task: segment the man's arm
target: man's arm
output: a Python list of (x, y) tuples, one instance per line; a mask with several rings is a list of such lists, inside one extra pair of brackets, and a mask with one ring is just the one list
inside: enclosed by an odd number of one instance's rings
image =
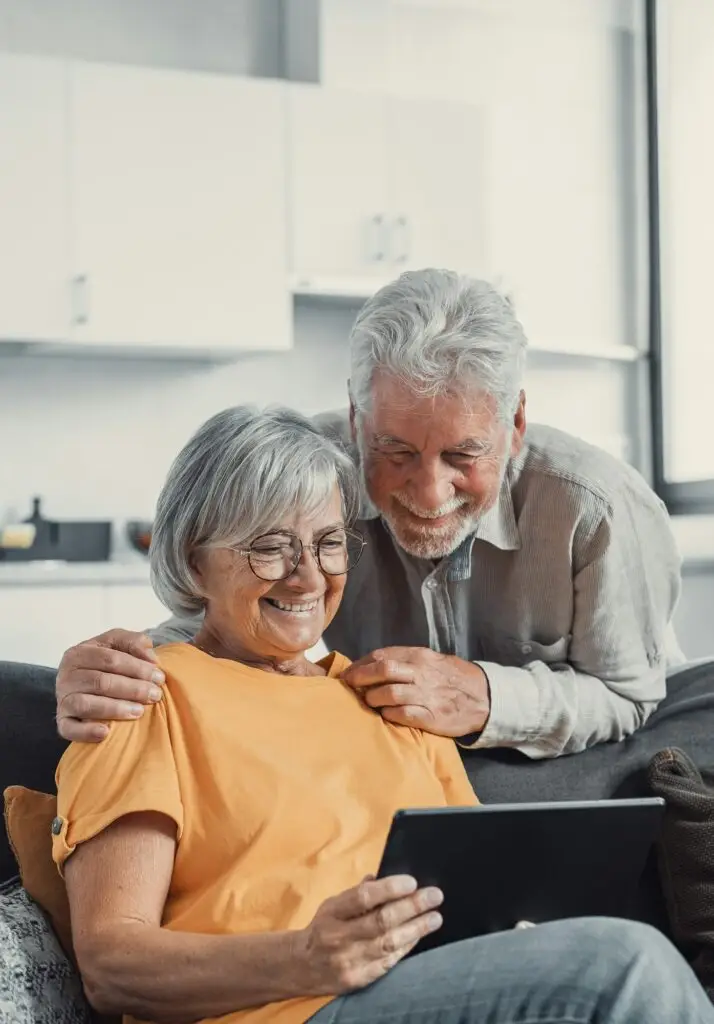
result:
[(610, 513), (600, 520), (581, 542), (573, 581), (574, 615), (567, 660), (555, 666), (536, 661), (522, 668), (479, 662), (490, 683), (491, 705), (488, 721), (472, 749), (505, 746), (514, 747), (533, 759), (578, 752), (599, 742), (622, 739), (642, 726), (664, 695), (668, 662), (680, 658), (671, 624), (681, 585), (680, 562), (667, 514), (654, 495), (628, 491), (618, 496)]

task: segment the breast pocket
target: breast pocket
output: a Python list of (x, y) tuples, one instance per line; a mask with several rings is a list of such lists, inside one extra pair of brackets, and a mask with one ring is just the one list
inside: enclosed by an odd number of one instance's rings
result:
[(508, 666), (522, 667), (532, 662), (539, 661), (549, 665), (567, 663), (570, 640), (569, 635), (558, 638), (552, 642), (545, 643), (531, 639), (522, 639), (503, 634), (494, 634), (483, 639), (484, 659)]

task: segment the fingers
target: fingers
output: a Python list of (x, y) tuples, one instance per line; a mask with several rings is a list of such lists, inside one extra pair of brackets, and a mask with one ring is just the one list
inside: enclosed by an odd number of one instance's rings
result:
[(412, 894), (382, 905), (363, 917), (353, 920), (352, 925), (355, 938), (371, 941), (382, 956), (395, 952), (404, 946), (414, 943), (430, 930), (441, 925), (441, 918), (426, 920), (443, 902), (443, 893), (437, 887), (425, 887)]
[(59, 698), (57, 712), (58, 721), (66, 717), (77, 719), (81, 721), (100, 721), (123, 720), (140, 718), (145, 710), (142, 704), (103, 696), (99, 696), (86, 692), (77, 691)]
[(404, 704), (399, 706), (385, 706), (380, 708), (379, 712), (384, 720), (394, 724), (416, 729), (430, 731), (434, 725), (434, 718), (427, 708), (421, 705)]
[(156, 662), (156, 654), (151, 639), (144, 634), (120, 629), (112, 629), (95, 637), (92, 642), (97, 645), (126, 653), (140, 659)]
[(402, 683), (376, 685), (366, 689), (361, 696), (365, 703), (372, 708), (398, 707), (412, 703), (416, 696), (414, 684)]
[(67, 717), (58, 717), (57, 722), (59, 734), (69, 742), (98, 743), (105, 739), (109, 731), (107, 726), (99, 723), (87, 722), (81, 722), (76, 719)]
[(382, 905), (412, 894), (417, 891), (417, 882), (413, 877), (406, 875), (393, 875), (382, 879), (373, 879), (367, 878), (358, 885), (328, 900), (329, 910), (336, 919), (345, 921), (363, 917)]
[(347, 668), (341, 677), (349, 685), (356, 688), (371, 686), (383, 683), (414, 683), (416, 675), (415, 666), (390, 658), (366, 660), (363, 664), (355, 663)]

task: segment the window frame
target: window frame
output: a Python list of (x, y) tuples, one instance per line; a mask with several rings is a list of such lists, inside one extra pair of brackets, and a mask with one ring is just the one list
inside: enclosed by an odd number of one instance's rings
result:
[(662, 276), (661, 247), (662, 203), (660, 175), (660, 141), (659, 124), (660, 98), (658, 30), (661, 19), (661, 0), (645, 0), (646, 94), (648, 189), (649, 337), (649, 363), (653, 486), (672, 514), (714, 514), (714, 479), (679, 481), (668, 479), (665, 470), (666, 418), (663, 362), (666, 346), (672, 342), (664, 335), (662, 310)]

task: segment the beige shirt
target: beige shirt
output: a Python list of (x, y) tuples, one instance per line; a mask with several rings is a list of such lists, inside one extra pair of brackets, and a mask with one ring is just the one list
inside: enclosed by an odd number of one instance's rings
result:
[[(358, 525), (368, 541), (362, 560), (349, 575), (341, 608), (325, 635), (328, 645), (353, 659), (388, 645), (426, 646), (480, 664), (489, 679), (492, 705), (487, 725), (473, 747), (513, 746), (534, 759), (579, 751), (604, 740), (620, 740), (642, 725), (665, 693), (666, 669), (684, 662), (671, 624), (680, 589), (680, 562), (666, 509), (636, 470), (576, 438), (549, 427), (534, 425), (528, 427), (526, 446), (508, 468), (496, 506), (480, 521), (475, 532), (451, 555), (436, 563), (415, 558), (403, 551), (366, 497)], [(194, 636), (200, 620), (171, 620), (150, 633), (158, 643)], [(326, 432), (336, 432), (349, 444), (346, 415), (319, 417)]]

